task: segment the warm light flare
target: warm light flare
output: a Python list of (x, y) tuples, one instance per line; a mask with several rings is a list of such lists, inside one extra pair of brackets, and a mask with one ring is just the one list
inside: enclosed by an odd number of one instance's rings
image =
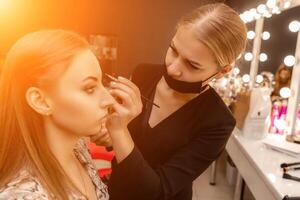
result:
[(6, 15), (10, 12), (11, 12), (12, 7), (13, 3), (12, 5), (12, 0), (0, 0), (0, 16), (5, 15)]

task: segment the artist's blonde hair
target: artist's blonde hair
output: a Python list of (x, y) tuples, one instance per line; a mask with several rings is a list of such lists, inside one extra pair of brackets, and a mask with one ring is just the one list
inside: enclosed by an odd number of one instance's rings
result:
[(79, 51), (89, 48), (87, 42), (80, 36), (74, 32), (62, 30), (44, 30), (25, 35), (15, 43), (8, 53), (1, 71), (0, 86), (0, 184), (0, 188), (13, 179), (24, 166), (28, 166), (32, 174), (38, 178), (48, 191), (51, 194), (55, 195), (55, 199), (67, 200), (70, 187), (74, 186), (51, 151), (46, 138), (42, 116), (33, 110), (28, 104), (25, 97), (27, 89), (32, 86), (41, 87), (47, 87), (52, 85), (66, 69), (71, 58), (76, 55)]
[(243, 51), (244, 51), (246, 43), (247, 37), (247, 31), (246, 27), (244, 23), (240, 18), (238, 13), (228, 6), (222, 3), (217, 3), (211, 4), (204, 5), (194, 10), (186, 15), (182, 17), (177, 26), (177, 28), (184, 26), (192, 26), (196, 28), (197, 39), (209, 48), (212, 52), (215, 57), (217, 64), (222, 67), (228, 65), (232, 64)]

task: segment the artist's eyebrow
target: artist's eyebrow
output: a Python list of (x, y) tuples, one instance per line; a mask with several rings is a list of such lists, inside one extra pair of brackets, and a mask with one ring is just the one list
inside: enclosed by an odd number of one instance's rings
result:
[(83, 78), (83, 82), (89, 80), (93, 80), (97, 82), (98, 80), (98, 78), (94, 76), (90, 76), (86, 77), (84, 80)]
[[(192, 65), (197, 68), (199, 68), (203, 67), (203, 65), (197, 62), (186, 58), (187, 61)], [(170, 46), (177, 54), (178, 52), (178, 51), (174, 43), (174, 41), (171, 41)], [(196, 67), (197, 66), (199, 67)]]
[(203, 65), (197, 62), (190, 60), (187, 61), (191, 63), (189, 64), (192, 64), (194, 66), (198, 66), (198, 68), (204, 67), (203, 66)]

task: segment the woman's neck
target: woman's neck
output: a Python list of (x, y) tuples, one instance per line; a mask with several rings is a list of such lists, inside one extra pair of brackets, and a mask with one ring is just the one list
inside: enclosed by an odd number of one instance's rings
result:
[(61, 129), (53, 124), (50, 119), (46, 119), (45, 126), (45, 131), (47, 139), (50, 149), (54, 155), (63, 167), (69, 165), (67, 164), (73, 163), (76, 158), (76, 157), (73, 150), (80, 137), (67, 132), (67, 131)]

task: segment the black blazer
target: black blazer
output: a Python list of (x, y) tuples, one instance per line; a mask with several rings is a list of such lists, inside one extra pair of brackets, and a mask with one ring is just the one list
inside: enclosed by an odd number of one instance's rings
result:
[[(113, 170), (109, 185), (109, 191), (112, 200), (192, 200), (192, 182), (207, 169), (210, 164), (221, 154), (224, 149), (230, 135), (235, 126), (235, 120), (225, 104), (215, 91), (211, 87), (208, 90), (187, 103), (153, 128), (150, 127), (148, 123), (152, 105), (146, 102), (143, 102), (144, 107), (142, 113), (130, 123), (128, 127), (133, 139), (135, 143), (135, 147), (131, 154), (120, 163), (113, 162)], [(163, 65), (148, 65), (144, 64), (137, 67), (132, 77), (133, 82), (140, 88), (142, 94), (148, 98), (153, 99), (157, 82), (159, 81), (162, 76)]]

